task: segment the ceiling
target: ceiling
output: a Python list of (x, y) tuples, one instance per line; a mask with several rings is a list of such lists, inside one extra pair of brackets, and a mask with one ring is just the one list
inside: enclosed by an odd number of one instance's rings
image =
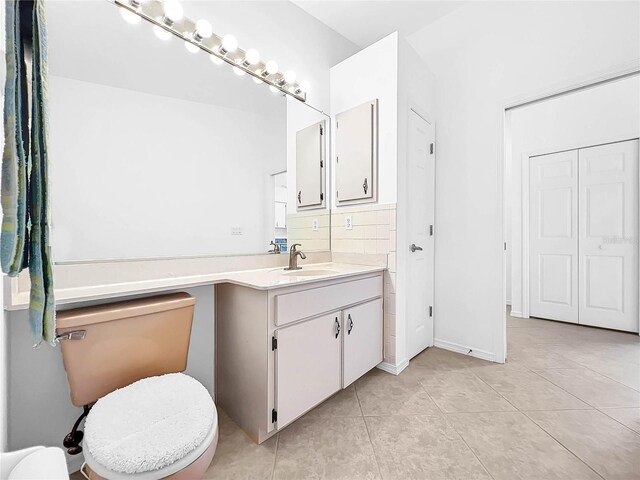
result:
[(395, 31), (406, 37), (432, 23), (468, 2), (464, 1), (398, 1), (340, 0), (291, 0), (298, 6), (343, 36), (362, 48), (367, 46)]

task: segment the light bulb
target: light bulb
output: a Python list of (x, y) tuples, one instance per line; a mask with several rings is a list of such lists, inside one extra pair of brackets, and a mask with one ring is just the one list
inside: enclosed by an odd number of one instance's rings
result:
[(302, 81), (299, 85), (299, 89), (300, 91), (305, 93), (309, 91), (310, 89), (310, 85), (308, 81)]
[(213, 33), (212, 25), (208, 21), (204, 19), (199, 19), (196, 24), (196, 33), (200, 38), (205, 39), (211, 37)]
[(246, 73), (243, 70), (236, 66), (235, 65), (232, 69), (235, 74), (239, 76), (242, 76)]
[(183, 14), (183, 9), (180, 3), (176, 0), (166, 0), (164, 3), (164, 16), (172, 22), (178, 21), (182, 18)]
[(223, 36), (222, 43), (222, 48), (225, 52), (233, 52), (237, 49), (238, 45), (237, 39), (232, 35), (228, 35)]
[(132, 24), (136, 24), (140, 23), (141, 19), (142, 18), (133, 12), (123, 7), (120, 7), (120, 14), (121, 16), (127, 23)]
[(296, 75), (294, 71), (290, 70), (289, 70), (284, 73), (284, 81), (287, 83), (292, 84), (294, 83), (296, 79)]
[(254, 83), (259, 84), (265, 83), (261, 79), (257, 77), (253, 77), (253, 79)]
[(255, 49), (248, 49), (245, 55), (245, 62), (250, 65), (256, 65), (260, 60), (259, 52)]
[(185, 49), (191, 53), (197, 53), (201, 50), (200, 49), (197, 45), (195, 45), (188, 41), (185, 41)]
[(161, 40), (165, 41), (169, 40), (172, 36), (172, 34), (168, 31), (161, 27), (157, 25), (154, 25), (153, 30), (153, 31), (157, 38)]
[(278, 93), (280, 90), (272, 85), (270, 86), (269, 87), (270, 91), (274, 93)]
[(274, 74), (278, 72), (278, 65), (275, 61), (271, 60), (265, 64), (265, 71), (269, 74)]
[(211, 62), (215, 64), (216, 65), (220, 65), (224, 63), (224, 61), (215, 55), (211, 54), (210, 53), (209, 59), (210, 57)]

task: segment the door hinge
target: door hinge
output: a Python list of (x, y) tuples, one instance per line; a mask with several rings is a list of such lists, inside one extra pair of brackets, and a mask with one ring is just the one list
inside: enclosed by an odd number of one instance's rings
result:
[(320, 135), (323, 135), (323, 128), (324, 127), (320, 126)]
[(433, 317), (433, 306), (429, 306), (429, 317)]
[(323, 168), (323, 163), (324, 163), (321, 159), (320, 163), (320, 167)]
[(272, 423), (276, 423), (277, 421), (277, 411), (274, 409), (272, 409), (271, 415), (271, 419)]
[(431, 143), (430, 146), (430, 154), (433, 154), (434, 152), (434, 143)]
[(272, 345), (272, 351), (275, 351), (277, 348), (277, 338), (274, 336), (272, 336), (272, 342), (271, 347)]
[(323, 201), (324, 199), (324, 195), (322, 192), (320, 195), (320, 201)]
[(507, 251), (507, 244), (508, 243), (504, 242), (504, 251)]
[(430, 225), (430, 236), (433, 236), (434, 234), (434, 226), (432, 225)]

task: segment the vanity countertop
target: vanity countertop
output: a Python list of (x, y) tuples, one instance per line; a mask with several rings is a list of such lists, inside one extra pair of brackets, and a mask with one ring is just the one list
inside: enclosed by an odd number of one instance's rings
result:
[[(55, 293), (57, 305), (69, 304), (170, 290), (223, 283), (230, 283), (261, 290), (267, 290), (343, 278), (386, 270), (386, 266), (375, 266), (329, 262), (327, 263), (303, 264), (301, 270), (291, 271), (285, 271), (282, 267), (182, 276), (105, 284), (56, 289)], [(28, 308), (29, 300), (28, 292), (21, 292), (14, 296), (9, 309), (18, 310)]]

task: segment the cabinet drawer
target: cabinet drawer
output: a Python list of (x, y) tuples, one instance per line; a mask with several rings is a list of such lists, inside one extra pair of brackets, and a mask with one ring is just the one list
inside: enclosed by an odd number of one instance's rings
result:
[(383, 289), (382, 276), (378, 275), (374, 277), (296, 292), (275, 296), (275, 325), (281, 326), (298, 320), (341, 309), (346, 306), (382, 296)]

